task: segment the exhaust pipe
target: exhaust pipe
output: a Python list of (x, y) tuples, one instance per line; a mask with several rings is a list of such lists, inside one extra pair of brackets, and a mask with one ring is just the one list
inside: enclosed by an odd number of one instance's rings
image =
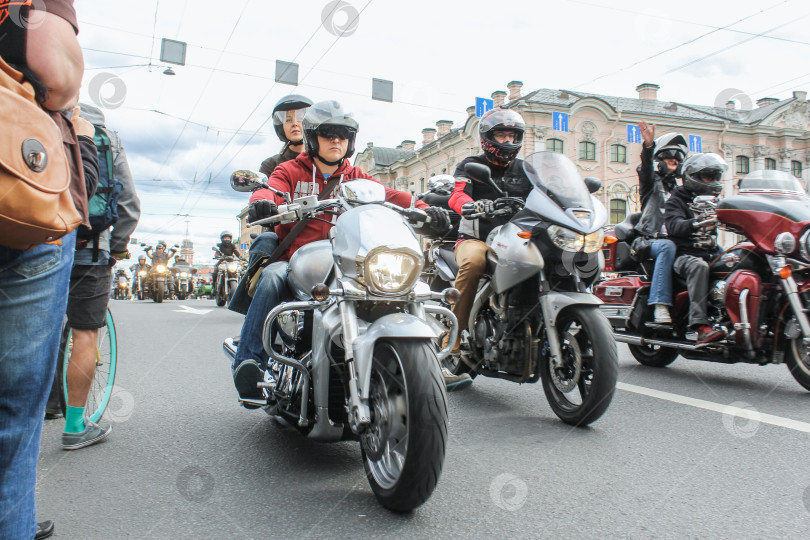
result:
[(627, 334), (620, 332), (615, 332), (614, 335), (616, 341), (625, 343), (630, 345), (643, 346), (658, 346), (689, 351), (697, 351), (713, 344), (712, 343), (698, 344), (694, 344), (677, 341), (671, 341), (659, 339), (644, 338), (634, 335)]

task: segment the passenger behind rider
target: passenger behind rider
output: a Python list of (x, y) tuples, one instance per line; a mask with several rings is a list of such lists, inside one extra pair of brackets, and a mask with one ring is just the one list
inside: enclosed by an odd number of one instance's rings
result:
[[(276, 167), (268, 181), (272, 188), (291, 194), (293, 198), (309, 195), (320, 195), (332, 179), (343, 181), (360, 178), (377, 180), (350, 164), (349, 159), (354, 153), (358, 124), (351, 114), (345, 112), (337, 101), (324, 101), (314, 104), (307, 112), (302, 123), (306, 151), (298, 155), (295, 160), (288, 161)], [(255, 291), (242, 328), (241, 335), (233, 366), (234, 383), (241, 398), (260, 399), (261, 393), (256, 384), (262, 380), (268, 357), (263, 348), (262, 333), (265, 317), (269, 311), (289, 296), (286, 280), (288, 261), (297, 249), (311, 242), (326, 239), (331, 226), (321, 221), (310, 220), (296, 237), (289, 239), (289, 246), (279, 260), (262, 268), (261, 272), (254, 275)], [(286, 202), (269, 190), (258, 190), (251, 195), (250, 222), (277, 214), (277, 205)], [(425, 208), (435, 232), (440, 234), (450, 227), (446, 211), (417, 202), (416, 207)], [(410, 194), (385, 187), (386, 200), (401, 207), (410, 207)], [(284, 224), (275, 228), (282, 243), (295, 224)], [(320, 218), (333, 221), (336, 217), (323, 213)], [(334, 183), (327, 197), (332, 195), (338, 184)]]
[(726, 163), (719, 155), (712, 153), (690, 155), (683, 163), (683, 185), (675, 188), (666, 204), (665, 221), (669, 236), (677, 246), (677, 256), (674, 262), (674, 273), (686, 280), (690, 302), (689, 321), (690, 328), (697, 331), (697, 343), (701, 344), (716, 341), (723, 338), (724, 334), (721, 330), (713, 329), (707, 316), (706, 305), (709, 281), (709, 262), (719, 254), (716, 236), (716, 219), (704, 219), (690, 207), (696, 197), (703, 195), (719, 195), (722, 189), (722, 177), (728, 167)]
[[(479, 123), (479, 132), (482, 154), (465, 158), (458, 165), (454, 173), (456, 180), (454, 191), (449, 201), (450, 207), (462, 216), (455, 252), (456, 261), (460, 265), (454, 286), (460, 291), (460, 299), (452, 309), (459, 322), (459, 334), (468, 328), (468, 320), (479, 281), (486, 269), (487, 236), (494, 228), (509, 221), (510, 216), (486, 217), (471, 219), (464, 216), (493, 210), (493, 200), (501, 196), (493, 187), (468, 177), (464, 166), (469, 163), (477, 163), (485, 165), (490, 169), (492, 180), (507, 196), (525, 199), (533, 187), (523, 169), (523, 160), (516, 158), (522, 146), (525, 129), (522, 117), (512, 109), (496, 108), (484, 114)], [(458, 353), (460, 349), (460, 340), (456, 341), (452, 352)]]
[[(681, 176), (681, 164), (686, 156), (688, 149), (685, 137), (678, 133), (665, 134), (655, 140), (655, 123), (651, 127), (644, 121), (639, 121), (639, 127), (643, 141), (641, 157), (641, 165), (637, 168), (642, 214), (635, 228), (638, 237), (649, 243), (649, 254), (644, 253), (640, 243), (635, 244), (642, 258), (651, 257), (655, 262), (648, 301), (648, 305), (654, 305), (654, 321), (659, 324), (672, 324), (669, 309), (672, 305), (672, 268), (676, 252), (676, 245), (667, 238), (667, 231), (664, 221), (664, 207), (673, 189), (678, 185), (677, 181)], [(658, 163), (657, 169), (653, 169), (654, 161)]]

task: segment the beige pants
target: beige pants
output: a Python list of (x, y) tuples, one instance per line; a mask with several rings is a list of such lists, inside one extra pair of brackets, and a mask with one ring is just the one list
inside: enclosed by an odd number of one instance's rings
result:
[(453, 308), (453, 312), (457, 317), (459, 325), (459, 333), (468, 328), (468, 321), (479, 282), (486, 268), (486, 255), (489, 248), (484, 241), (469, 239), (460, 243), (455, 250), (455, 256), (459, 269), (454, 286), (460, 291), (460, 299)]

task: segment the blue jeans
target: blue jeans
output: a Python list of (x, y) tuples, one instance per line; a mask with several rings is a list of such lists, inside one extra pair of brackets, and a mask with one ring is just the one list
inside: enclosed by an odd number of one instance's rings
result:
[(254, 265), (258, 263), (261, 258), (270, 256), (275, 250), (279, 243), (276, 233), (272, 232), (263, 232), (255, 239), (250, 248), (248, 262), (248, 272), (245, 273), (240, 281), (228, 306), (230, 310), (246, 315), (249, 309), (251, 299), (248, 293), (248, 276)]
[(35, 494), (36, 472), (45, 405), (54, 376), (61, 324), (66, 310), (69, 279), (74, 256), (75, 232), (61, 238), (61, 244), (42, 244), (29, 250), (23, 251), (0, 247), (0, 360), (0, 538), (25, 539), (33, 538), (36, 530), (36, 515)]
[(262, 337), (265, 319), (270, 310), (291, 297), (286, 281), (288, 266), (287, 261), (278, 261), (264, 268), (260, 276), (254, 295), (243, 324), (239, 344), (232, 368), (234, 370), (244, 360), (255, 360), (264, 369), (267, 363), (268, 356), (264, 350)]
[(655, 263), (648, 301), (648, 305), (663, 304), (661, 305), (672, 306), (672, 283), (673, 265), (676, 253), (676, 246), (671, 240), (665, 239), (655, 239), (650, 242), (651, 246), (651, 257), (655, 259)]

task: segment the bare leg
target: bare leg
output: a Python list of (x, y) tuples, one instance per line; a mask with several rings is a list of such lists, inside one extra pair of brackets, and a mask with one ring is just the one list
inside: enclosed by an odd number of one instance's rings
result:
[(72, 407), (84, 407), (93, 381), (96, 366), (98, 329), (90, 330), (84, 330), (72, 329), (73, 347), (66, 376), (68, 393), (68, 405)]

